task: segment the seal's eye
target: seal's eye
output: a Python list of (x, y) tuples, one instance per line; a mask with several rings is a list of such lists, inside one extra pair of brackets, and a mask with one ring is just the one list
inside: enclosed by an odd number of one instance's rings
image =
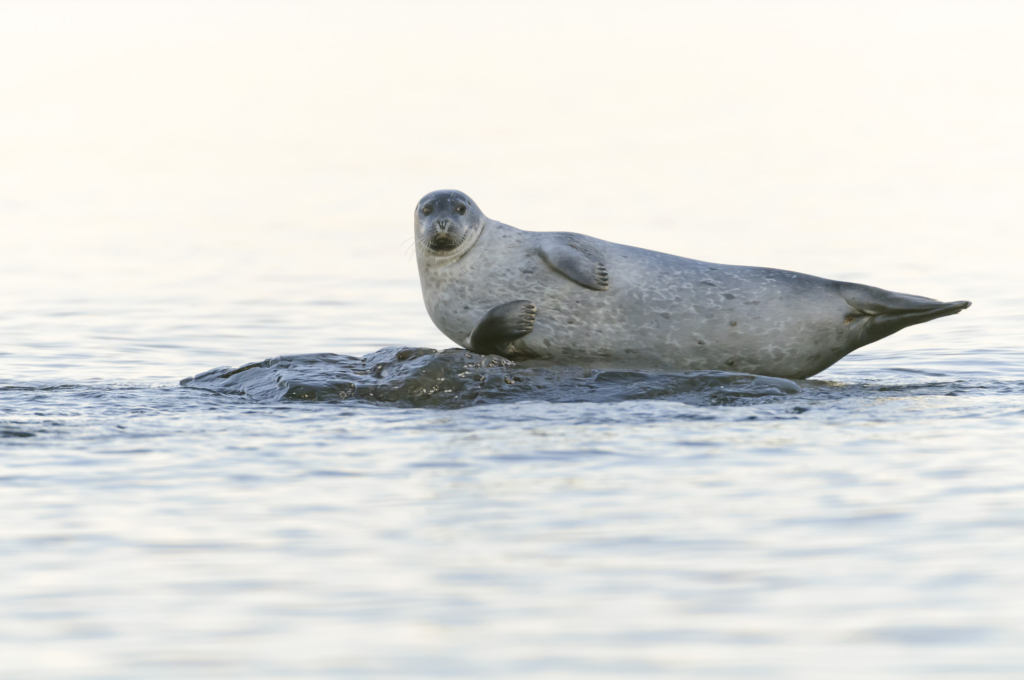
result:
[(458, 204), (455, 209), (457, 213), (461, 215), (465, 214), (466, 210), (466, 206), (461, 204)]
[(423, 215), (428, 215), (432, 213), (433, 209), (432, 205), (428, 204), (423, 207), (421, 211)]

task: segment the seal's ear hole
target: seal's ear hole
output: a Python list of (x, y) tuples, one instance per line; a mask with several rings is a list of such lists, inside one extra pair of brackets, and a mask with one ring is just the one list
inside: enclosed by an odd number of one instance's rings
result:
[(461, 215), (466, 213), (466, 206), (461, 204), (460, 204), (456, 206), (456, 212)]
[(431, 214), (433, 210), (433, 206), (429, 204), (426, 204), (421, 210), (422, 214), (427, 215)]

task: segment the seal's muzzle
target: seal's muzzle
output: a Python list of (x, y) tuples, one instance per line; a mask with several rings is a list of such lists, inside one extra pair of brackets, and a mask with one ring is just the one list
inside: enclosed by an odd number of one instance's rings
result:
[(428, 245), (432, 250), (439, 251), (448, 251), (457, 247), (461, 240), (458, 235), (456, 227), (453, 223), (445, 219), (436, 219), (431, 226), (431, 232), (428, 241)]

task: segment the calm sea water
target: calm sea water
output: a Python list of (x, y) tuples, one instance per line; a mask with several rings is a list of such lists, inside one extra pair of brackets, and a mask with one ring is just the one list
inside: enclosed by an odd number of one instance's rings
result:
[[(0, 678), (540, 677), (1014, 678), (1024, 676), (1024, 273), (1024, 86), (1024, 12), (1018, 3), (570, 3), (537, 5), (272, 3), (9, 3), (0, 4), (0, 543)], [(384, 389), (321, 402), (306, 399), (348, 360), (387, 347), (450, 347), (423, 311), (410, 239), (415, 201), (437, 187), (466, 190), (490, 216), (524, 229), (565, 230), (707, 260), (780, 267), (976, 305), (962, 314), (913, 328), (859, 351), (810, 381), (774, 382), (741, 376), (538, 375), (503, 366), (465, 367), (463, 354), (416, 356), (404, 363), (415, 385), (457, 384), (429, 399), (397, 399)], [(270, 367), (250, 392), (178, 384), (210, 368), (320, 352)], [(280, 375), (296, 390), (269, 389)]]

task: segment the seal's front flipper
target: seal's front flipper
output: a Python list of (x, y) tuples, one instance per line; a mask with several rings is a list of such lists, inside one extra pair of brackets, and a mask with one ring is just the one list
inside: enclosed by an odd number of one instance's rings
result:
[(852, 309), (847, 318), (848, 323), (858, 322), (861, 326), (861, 345), (870, 343), (885, 337), (907, 327), (957, 313), (971, 306), (970, 301), (943, 302), (924, 297), (897, 293), (869, 286), (849, 283), (840, 283), (840, 293)]
[(546, 243), (540, 247), (539, 251), (543, 260), (551, 267), (576, 283), (587, 288), (600, 291), (607, 290), (609, 281), (606, 268), (602, 263), (593, 261), (586, 255), (573, 247), (564, 244)]
[(497, 354), (508, 357), (513, 357), (520, 354), (511, 346), (513, 341), (528, 334), (533, 330), (537, 309), (534, 304), (526, 300), (517, 300), (497, 306), (491, 309), (476, 326), (472, 332), (469, 343), (472, 351), (481, 354)]

